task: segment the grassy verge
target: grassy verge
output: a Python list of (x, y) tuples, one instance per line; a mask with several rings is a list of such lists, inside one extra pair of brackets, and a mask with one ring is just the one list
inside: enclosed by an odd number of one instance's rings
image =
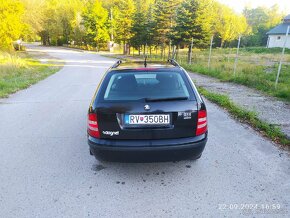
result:
[(244, 123), (246, 123), (250, 125), (255, 129), (262, 133), (265, 136), (271, 139), (272, 141), (284, 146), (290, 146), (290, 141), (286, 136), (277, 126), (272, 125), (260, 120), (257, 115), (256, 113), (246, 110), (238, 106), (231, 101), (228, 96), (207, 91), (207, 90), (201, 87), (198, 88), (198, 89), (200, 93), (204, 96), (209, 100), (224, 108), (225, 109), (233, 116), (237, 119)]
[(277, 64), (267, 67), (255, 65), (244, 63), (240, 66), (241, 70), (234, 76), (232, 69), (232, 65), (226, 64), (220, 64), (220, 66), (215, 66), (209, 69), (201, 65), (196, 64), (190, 65), (186, 64), (182, 64), (183, 67), (188, 70), (193, 72), (197, 72), (201, 74), (206, 75), (220, 79), (221, 81), (225, 81), (232, 82), (244, 85), (261, 91), (267, 94), (281, 99), (290, 102), (290, 65), (283, 65), (278, 84), (277, 89), (275, 89), (275, 82), (278, 65)]
[(43, 64), (37, 60), (36, 60), (31, 57), (25, 52), (19, 52), (11, 54), (9, 53), (0, 52), (0, 98), (7, 97), (9, 94), (14, 93), (19, 90), (24, 89), (37, 82), (58, 71), (60, 68), (59, 66), (55, 66), (52, 64)]

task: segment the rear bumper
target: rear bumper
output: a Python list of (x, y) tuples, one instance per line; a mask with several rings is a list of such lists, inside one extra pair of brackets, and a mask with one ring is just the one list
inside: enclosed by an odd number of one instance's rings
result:
[(99, 139), (88, 136), (88, 142), (91, 151), (97, 158), (102, 159), (118, 159), (129, 160), (133, 157), (137, 162), (144, 158), (149, 157), (156, 159), (170, 160), (185, 159), (199, 157), (202, 153), (206, 144), (207, 140), (207, 134), (202, 134), (204, 135), (194, 137), (174, 139), (147, 140), (119, 140)]

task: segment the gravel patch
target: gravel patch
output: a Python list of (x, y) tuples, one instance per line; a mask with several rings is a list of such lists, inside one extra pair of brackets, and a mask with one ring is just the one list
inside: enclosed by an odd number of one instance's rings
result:
[(208, 90), (216, 93), (228, 95), (231, 100), (236, 104), (248, 110), (256, 112), (258, 116), (261, 120), (265, 121), (271, 124), (279, 126), (281, 128), (282, 132), (286, 134), (289, 139), (290, 137), (290, 104), (280, 101), (273, 97), (268, 96), (256, 90), (247, 87), (242, 85), (226, 82), (222, 82), (217, 79), (195, 73), (190, 73), (190, 77), (194, 80), (196, 85), (204, 88)]

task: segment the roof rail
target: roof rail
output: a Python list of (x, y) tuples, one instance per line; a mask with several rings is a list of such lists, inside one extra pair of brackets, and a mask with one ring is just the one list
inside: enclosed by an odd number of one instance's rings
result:
[(180, 66), (177, 62), (176, 60), (172, 59), (168, 59), (168, 62), (175, 66), (180, 67)]
[(111, 68), (117, 68), (122, 62), (122, 60), (118, 60), (117, 62), (113, 64)]

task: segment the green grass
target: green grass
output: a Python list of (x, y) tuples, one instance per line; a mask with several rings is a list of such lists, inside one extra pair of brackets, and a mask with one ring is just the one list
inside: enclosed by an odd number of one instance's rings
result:
[(286, 136), (277, 126), (272, 125), (260, 120), (257, 115), (256, 113), (246, 110), (235, 104), (230, 100), (228, 96), (211, 92), (210, 92), (205, 89), (201, 87), (198, 88), (198, 89), (200, 93), (204, 96), (209, 100), (213, 102), (227, 110), (232, 116), (244, 123), (246, 123), (250, 125), (255, 129), (262, 133), (265, 136), (272, 140), (272, 141), (284, 146), (290, 146), (290, 141)]
[(9, 94), (17, 92), (19, 90), (24, 89), (37, 82), (58, 71), (60, 68), (59, 66), (55, 66), (52, 64), (43, 64), (29, 56), (26, 52), (8, 53), (0, 52), (0, 98), (7, 97)]
[(232, 68), (232, 64), (226, 63), (221, 63), (210, 68), (206, 67), (202, 65), (195, 64), (191, 65), (185, 64), (181, 64), (184, 68), (190, 71), (195, 72), (217, 78), (223, 81), (233, 82), (247, 86), (262, 91), (267, 94), (290, 102), (290, 65), (282, 65), (282, 68), (277, 89), (275, 89), (275, 82), (278, 66), (277, 64), (268, 67), (246, 63), (241, 63), (239, 66), (239, 72), (238, 70), (235, 77)]
[(210, 67), (208, 69), (207, 59), (208, 61), (208, 54), (202, 52), (193, 55), (192, 63), (191, 65), (187, 64), (185, 57), (181, 58), (181, 65), (186, 69), (190, 71), (195, 72), (217, 78), (221, 80), (240, 84), (259, 90), (269, 95), (280, 98), (289, 102), (290, 102), (290, 54), (290, 49), (286, 49), (286, 54), (284, 58), (285, 62), (288, 62), (288, 65), (283, 63), (278, 85), (276, 90), (275, 87), (275, 82), (278, 69), (278, 64), (280, 57), (281, 48), (275, 48), (271, 49), (263, 48), (245, 48), (240, 50), (240, 53), (237, 65), (236, 75), (234, 75), (234, 69), (235, 54), (236, 50), (234, 48), (230, 53), (230, 49), (217, 49), (213, 51)]
[[(243, 51), (251, 53), (260, 54), (262, 53), (267, 54), (280, 54), (282, 49), (283, 48), (273, 48), (257, 47), (250, 47), (246, 48), (243, 48), (241, 49), (242, 53)], [(286, 54), (290, 54), (290, 49), (287, 49), (286, 47), (285, 52)]]

